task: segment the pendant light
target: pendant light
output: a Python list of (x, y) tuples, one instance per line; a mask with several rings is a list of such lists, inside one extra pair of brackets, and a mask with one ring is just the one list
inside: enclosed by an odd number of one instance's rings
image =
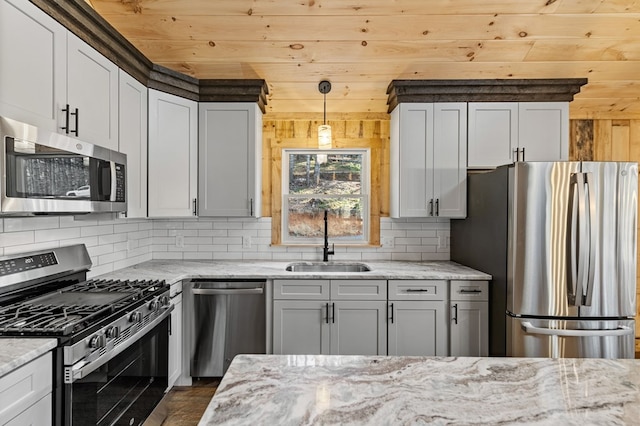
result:
[(318, 149), (331, 149), (332, 145), (331, 130), (331, 126), (326, 123), (326, 94), (330, 92), (331, 88), (331, 84), (328, 80), (324, 80), (320, 82), (318, 87), (320, 92), (324, 97), (324, 118), (323, 125), (318, 126)]

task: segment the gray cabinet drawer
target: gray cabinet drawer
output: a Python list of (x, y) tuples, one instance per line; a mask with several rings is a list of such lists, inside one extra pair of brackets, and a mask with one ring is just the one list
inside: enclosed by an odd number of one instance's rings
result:
[(446, 300), (447, 280), (389, 280), (389, 300)]
[(488, 301), (489, 295), (488, 281), (455, 280), (452, 280), (450, 286), (450, 299), (458, 301)]
[(304, 279), (281, 280), (274, 280), (274, 294), (273, 298), (277, 300), (329, 300), (330, 280)]
[(386, 301), (387, 297), (387, 280), (331, 280), (331, 300), (381, 300)]

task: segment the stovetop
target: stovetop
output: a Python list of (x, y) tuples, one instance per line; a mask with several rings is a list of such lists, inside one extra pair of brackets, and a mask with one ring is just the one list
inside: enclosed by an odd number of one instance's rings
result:
[(141, 281), (137, 280), (89, 280), (19, 302), (0, 307), (0, 335), (41, 336), (66, 336), (80, 332), (108, 317), (164, 292), (168, 291), (168, 287), (164, 281), (154, 280)]

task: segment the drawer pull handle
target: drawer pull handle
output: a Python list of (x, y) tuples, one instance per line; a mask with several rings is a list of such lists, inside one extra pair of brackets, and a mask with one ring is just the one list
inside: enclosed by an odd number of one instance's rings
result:
[(406, 292), (430, 292), (433, 290), (427, 289), (407, 289)]
[(481, 293), (483, 291), (479, 289), (460, 289), (460, 293), (473, 294)]

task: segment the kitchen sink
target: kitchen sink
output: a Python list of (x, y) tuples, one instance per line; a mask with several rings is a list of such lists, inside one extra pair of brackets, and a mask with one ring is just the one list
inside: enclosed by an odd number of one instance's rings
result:
[(372, 270), (368, 265), (361, 263), (338, 263), (332, 262), (328, 263), (322, 262), (302, 262), (298, 263), (294, 263), (287, 265), (286, 270), (292, 272), (366, 272)]

